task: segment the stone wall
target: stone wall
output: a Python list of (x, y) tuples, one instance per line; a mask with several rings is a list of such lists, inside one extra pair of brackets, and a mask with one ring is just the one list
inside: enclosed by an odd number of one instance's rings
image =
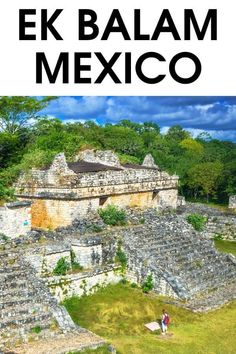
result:
[(204, 234), (208, 237), (210, 238), (214, 238), (216, 236), (220, 236), (224, 239), (229, 240), (236, 240), (236, 215), (235, 217), (229, 216), (218, 216), (212, 217), (213, 216), (209, 217), (204, 230)]
[(11, 238), (15, 238), (21, 235), (24, 235), (31, 230), (31, 202), (15, 202), (6, 204), (0, 208), (0, 234), (3, 234)]
[(75, 219), (83, 218), (91, 212), (95, 212), (100, 208), (104, 208), (111, 204), (113, 204), (121, 208), (132, 208), (137, 207), (141, 209), (150, 208), (154, 208), (159, 209), (167, 207), (175, 207), (177, 203), (177, 190), (173, 189), (165, 190), (155, 193), (151, 191), (148, 192), (132, 193), (111, 195), (104, 198), (103, 204), (100, 203), (100, 198), (92, 198), (77, 200), (68, 200), (38, 199), (34, 199), (32, 206), (32, 227), (47, 229), (54, 229), (71, 225)]
[(173, 189), (177, 190), (178, 184), (178, 176), (170, 176), (164, 172), (160, 172), (157, 170), (138, 170), (126, 169), (128, 170), (116, 171), (107, 171), (80, 173), (75, 178), (73, 174), (71, 180), (68, 174), (68, 179), (59, 181), (53, 185), (49, 185), (47, 175), (50, 174), (47, 170), (43, 179), (41, 175), (42, 171), (37, 172), (33, 171), (29, 182), (28, 182), (22, 178), (16, 186), (15, 185), (17, 196), (25, 197), (31, 196), (31, 198), (38, 197), (42, 198), (65, 199), (75, 200), (78, 199), (98, 197), (106, 195), (133, 193), (160, 190), (166, 190)]
[(186, 205), (183, 205), (178, 208), (178, 213), (182, 213), (186, 218), (188, 214), (196, 213), (206, 217), (207, 221), (204, 230), (203, 234), (208, 238), (213, 238), (219, 234), (223, 239), (232, 240), (236, 240), (236, 213), (233, 211), (216, 208), (206, 204), (194, 203), (186, 203)]
[(103, 205), (103, 207), (105, 207), (110, 204), (112, 204), (116, 205), (121, 208), (125, 208), (128, 207), (132, 208), (136, 207), (144, 209), (144, 208), (151, 207), (157, 207), (157, 198), (153, 196), (153, 192), (141, 192), (139, 193), (132, 193), (120, 195), (115, 195), (109, 196)]
[(99, 206), (99, 198), (89, 198), (91, 199), (73, 200), (64, 200), (42, 199), (37, 199), (33, 200), (32, 207), (32, 227), (38, 228), (49, 229), (55, 229), (59, 227), (71, 225), (73, 221), (77, 218), (82, 218), (86, 216), (89, 212), (93, 212), (97, 210)]
[[(42, 276), (47, 276), (51, 274), (56, 266), (59, 259), (63, 257), (70, 263), (71, 261), (71, 253), (72, 251), (75, 257), (74, 260), (78, 263), (85, 269), (90, 269), (94, 267), (99, 266), (103, 263), (107, 263), (107, 256), (104, 255), (103, 252), (101, 241), (92, 237), (84, 240), (82, 239), (75, 239), (66, 241), (62, 241), (57, 243), (53, 243), (49, 245), (34, 247), (28, 251), (26, 257), (27, 261), (31, 264), (38, 274)], [(112, 257), (108, 262), (113, 263)]]
[(71, 248), (74, 253), (75, 257), (75, 261), (85, 268), (90, 268), (99, 265), (101, 265), (103, 260), (102, 257), (102, 247), (101, 243), (95, 242), (90, 243), (92, 244), (85, 244), (79, 240), (72, 241)]
[(122, 278), (119, 272), (114, 270), (114, 267), (110, 266), (105, 268), (97, 268), (87, 272), (78, 273), (72, 275), (52, 277), (46, 279), (46, 283), (51, 293), (59, 302), (64, 300), (67, 297), (76, 296), (80, 296), (93, 293), (101, 287), (104, 287), (109, 284), (114, 284), (119, 282)]

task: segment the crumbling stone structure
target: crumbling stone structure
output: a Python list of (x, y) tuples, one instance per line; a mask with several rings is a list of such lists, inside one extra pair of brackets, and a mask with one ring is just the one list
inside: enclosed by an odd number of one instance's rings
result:
[(117, 156), (112, 151), (104, 151), (84, 150), (76, 157), (75, 162), (67, 163), (63, 153), (57, 155), (51, 165), (43, 169), (39, 170), (34, 169), (29, 173), (22, 175), (15, 186), (17, 197), (33, 201), (32, 210), (32, 227), (49, 228), (54, 229), (63, 226), (68, 226), (76, 219), (84, 216), (91, 212), (97, 211), (99, 207), (104, 207), (110, 204), (114, 204), (120, 207), (158, 208), (177, 208), (177, 198), (178, 176), (171, 176), (167, 173), (161, 171), (155, 163), (151, 155), (146, 156), (142, 165), (128, 164), (121, 164)]

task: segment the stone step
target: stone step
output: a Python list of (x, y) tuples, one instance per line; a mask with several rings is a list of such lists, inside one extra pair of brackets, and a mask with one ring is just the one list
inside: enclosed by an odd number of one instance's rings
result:
[(25, 304), (19, 303), (21, 304), (17, 303), (16, 302), (14, 306), (7, 307), (6, 305), (3, 309), (1, 309), (0, 315), (0, 319), (8, 318), (13, 317), (27, 315), (27, 314), (32, 315), (42, 313), (48, 311), (48, 306), (39, 304), (40, 303), (34, 303), (30, 302)]
[(0, 329), (7, 328), (7, 327), (14, 328), (19, 328), (22, 326), (28, 325), (32, 325), (32, 327), (49, 322), (52, 318), (52, 317), (51, 313), (42, 313), (38, 314), (26, 314), (26, 315), (22, 317), (21, 315), (15, 316), (8, 318), (2, 319), (0, 323)]
[(11, 299), (9, 300), (4, 301), (6, 302), (1, 302), (0, 305), (0, 310), (7, 309), (7, 308), (10, 309), (16, 305), (23, 306), (30, 303), (32, 306), (33, 301), (31, 297), (25, 297), (21, 298), (17, 297), (18, 298), (11, 297)]
[(32, 297), (36, 296), (37, 298), (37, 291), (32, 289), (24, 288), (25, 289), (15, 290), (17, 289), (12, 289), (0, 292), (0, 303), (4, 303), (5, 301), (9, 301), (9, 299), (14, 298), (20, 297), (18, 298), (25, 297)]
[(9, 279), (5, 279), (0, 285), (0, 296), (1, 294), (1, 293), (7, 290), (13, 289), (17, 290), (20, 289), (24, 289), (26, 288), (31, 289), (32, 287), (32, 285), (27, 283), (29, 282), (25, 279), (13, 279), (9, 281), (7, 280)]
[(74, 331), (71, 333), (60, 333), (46, 336), (38, 341), (31, 341), (17, 346), (17, 354), (30, 354), (34, 353), (41, 354), (61, 354), (66, 353), (79, 352), (83, 353), (87, 349), (95, 349), (105, 344), (105, 341), (100, 337), (96, 335), (91, 332), (83, 330), (83, 332), (79, 331)]
[(9, 269), (6, 269), (6, 271), (1, 273), (0, 276), (1, 279), (6, 279), (11, 280), (17, 278), (17, 279), (21, 278), (25, 278), (26, 274), (26, 271), (21, 268), (10, 272)]
[(20, 265), (12, 265), (10, 266), (0, 267), (0, 275), (5, 274), (14, 274), (12, 273), (16, 272), (22, 271), (22, 266)]
[[(10, 349), (14, 350), (19, 347), (19, 343), (35, 340), (39, 347), (38, 341), (41, 339), (45, 341), (49, 338), (54, 338), (59, 333), (60, 333), (55, 323), (48, 321), (37, 323), (33, 324), (35, 325), (30, 324), (26, 324), (18, 328), (11, 328), (10, 330), (7, 328), (0, 329), (0, 354), (2, 349)], [(40, 328), (39, 332), (35, 333), (35, 328)], [(54, 326), (54, 330), (52, 332), (51, 327)], [(34, 353), (38, 353), (38, 351)], [(17, 353), (18, 354), (18, 350)]]
[(204, 312), (218, 308), (226, 304), (230, 301), (236, 299), (236, 283), (229, 283), (219, 288), (216, 290), (212, 291), (203, 293), (200, 297), (194, 298), (188, 301), (187, 302), (184, 306), (185, 307), (195, 312)]

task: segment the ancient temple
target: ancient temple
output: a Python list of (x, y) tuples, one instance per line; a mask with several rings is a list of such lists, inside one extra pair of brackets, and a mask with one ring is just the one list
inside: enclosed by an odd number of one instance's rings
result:
[(32, 227), (49, 228), (54, 229), (61, 226), (68, 226), (77, 218), (86, 216), (87, 213), (95, 211), (110, 204), (113, 204), (119, 207), (155, 208), (159, 209), (168, 207), (177, 208), (178, 186), (178, 176), (171, 176), (167, 173), (160, 170), (151, 155), (147, 155), (144, 160), (142, 165), (132, 164), (121, 164), (118, 157), (111, 151), (104, 151), (86, 150), (79, 153), (74, 162), (67, 162), (63, 152), (57, 155), (51, 165), (39, 170), (33, 169), (29, 172), (21, 175), (15, 187), (16, 191), (16, 196), (20, 199), (32, 201)]

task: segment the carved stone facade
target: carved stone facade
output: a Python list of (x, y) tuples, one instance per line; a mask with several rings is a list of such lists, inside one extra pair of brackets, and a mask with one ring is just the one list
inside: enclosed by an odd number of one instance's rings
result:
[(103, 151), (85, 150), (78, 155), (75, 162), (67, 163), (63, 153), (57, 155), (54, 160), (51, 166), (42, 170), (38, 170), (34, 169), (29, 173), (21, 175), (15, 187), (16, 191), (17, 197), (27, 199), (33, 200), (32, 211), (32, 227), (50, 228), (54, 229), (61, 226), (69, 226), (74, 220), (109, 204), (114, 204), (120, 207), (138, 207), (142, 209), (149, 208), (177, 208), (177, 200), (178, 176), (171, 176), (165, 172), (160, 171), (155, 164), (151, 155), (147, 155), (142, 165), (126, 164), (122, 165), (116, 155), (110, 151)]

